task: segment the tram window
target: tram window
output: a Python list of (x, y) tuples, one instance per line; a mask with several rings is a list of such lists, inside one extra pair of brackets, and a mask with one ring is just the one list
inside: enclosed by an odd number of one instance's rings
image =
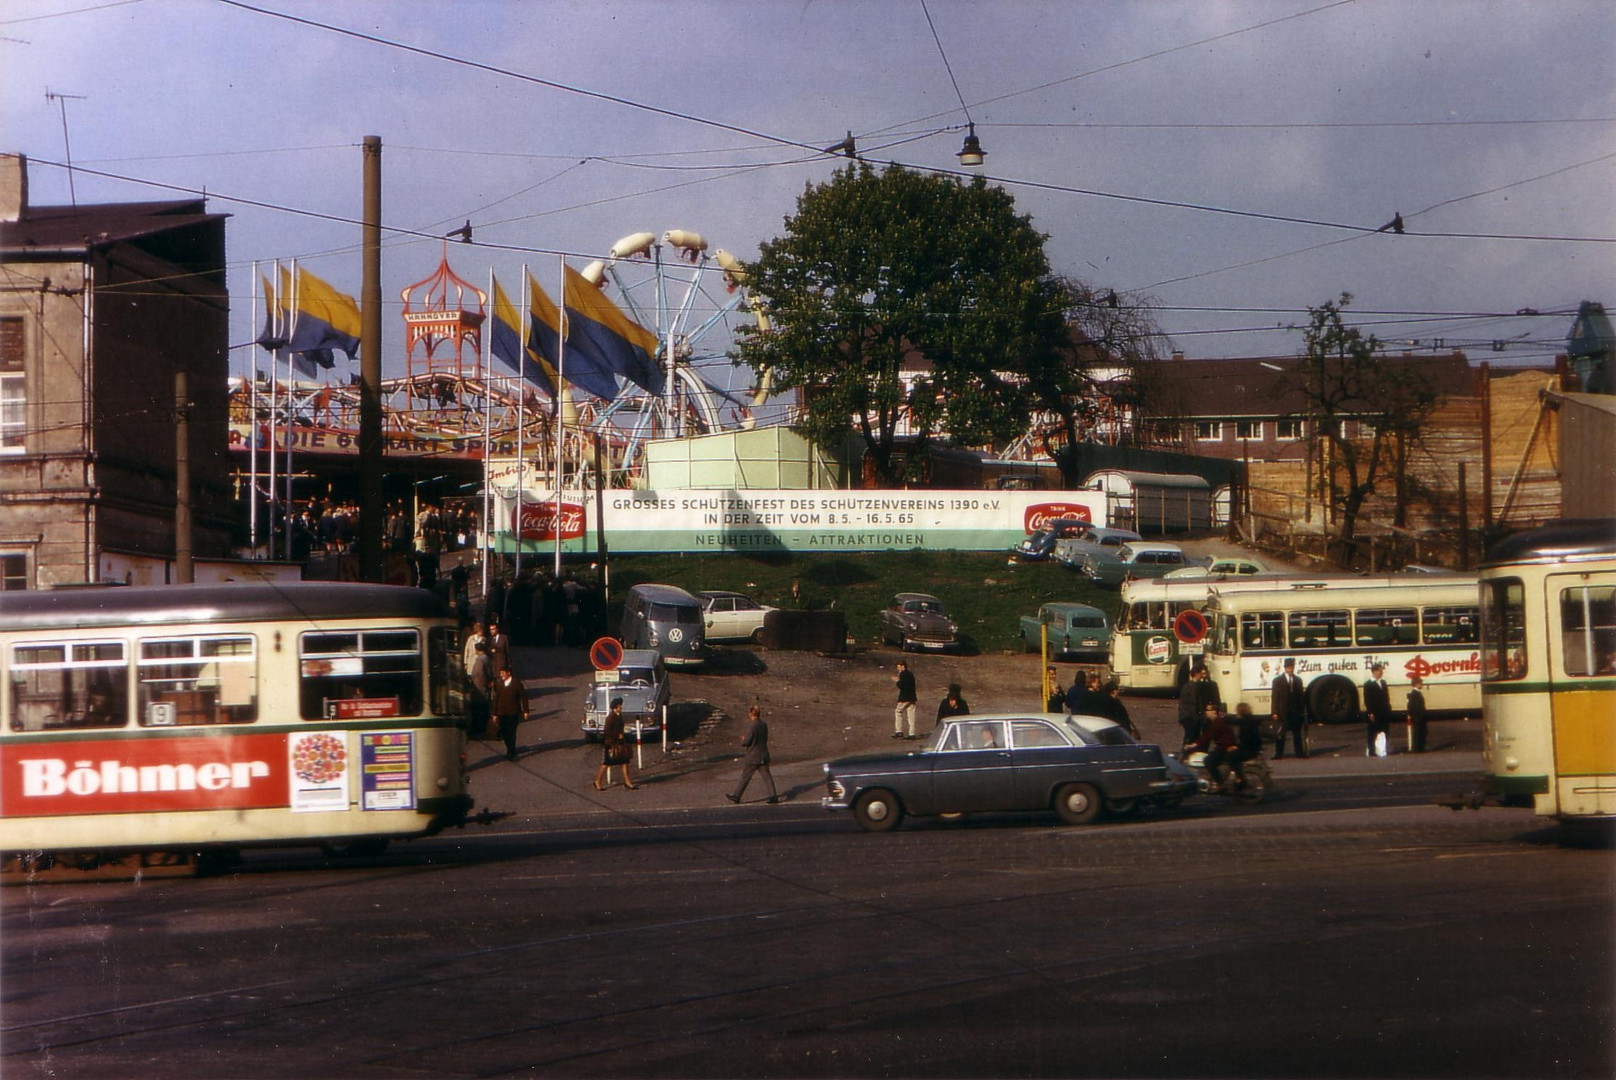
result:
[(138, 697), (137, 721), (143, 726), (175, 726), (251, 723), (257, 719), (255, 638), (248, 636), (205, 636), (141, 640), (137, 665)]
[(1246, 650), (1267, 649), (1284, 649), (1284, 616), (1278, 612), (1247, 612), (1240, 615), (1242, 648)]
[(445, 627), (436, 627), (428, 631), (428, 668), (432, 711), (439, 715), (462, 715), (465, 711), (463, 695), (466, 681), (463, 669), (463, 657), (457, 630)]
[(13, 730), (22, 731), (125, 727), (128, 721), (128, 661), (124, 642), (64, 644), (57, 643), (17, 644), (12, 647), (10, 662), (10, 722)]
[(1505, 578), (1484, 582), (1481, 589), (1482, 653), (1482, 680), (1487, 681), (1515, 680), (1526, 676), (1528, 669), (1526, 647), (1524, 586), (1519, 579)]
[(1427, 607), (1422, 610), (1422, 639), (1425, 644), (1473, 644), (1479, 640), (1479, 610), (1474, 607)]
[(305, 720), (421, 715), (423, 704), (420, 633), (413, 629), (307, 633), (300, 636), (300, 715)]
[(1292, 649), (1340, 649), (1352, 647), (1349, 610), (1332, 610), (1293, 611), (1288, 614), (1288, 644)]
[(1616, 586), (1576, 586), (1560, 591), (1560, 618), (1565, 674), (1573, 676), (1616, 676)]
[(1390, 609), (1359, 609), (1355, 617), (1356, 644), (1360, 646), (1380, 647), (1419, 644), (1419, 629), (1417, 611), (1412, 608)]

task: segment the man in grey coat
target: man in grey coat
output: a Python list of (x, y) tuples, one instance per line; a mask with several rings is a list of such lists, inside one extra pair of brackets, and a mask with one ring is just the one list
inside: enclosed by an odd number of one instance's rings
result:
[(758, 705), (752, 705), (748, 712), (750, 723), (741, 745), (746, 751), (737, 789), (732, 793), (726, 793), (727, 800), (732, 803), (739, 803), (754, 773), (760, 771), (769, 788), (768, 804), (778, 804), (780, 800), (770, 768), (770, 756), (768, 742), (768, 726), (761, 718), (761, 713)]

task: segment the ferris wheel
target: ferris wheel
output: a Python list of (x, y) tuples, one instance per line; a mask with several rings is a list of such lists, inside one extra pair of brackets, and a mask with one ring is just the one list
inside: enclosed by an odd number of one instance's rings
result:
[(757, 387), (735, 384), (750, 381), (750, 374), (729, 359), (737, 328), (746, 325), (768, 330), (767, 315), (746, 290), (745, 272), (738, 260), (722, 249), (709, 254), (707, 241), (698, 233), (673, 228), (660, 235), (645, 230), (622, 237), (610, 249), (607, 258), (590, 263), (581, 273), (586, 280), (610, 291), (627, 316), (656, 335), (665, 380), (663, 393), (655, 396), (630, 383), (597, 413), (591, 427), (599, 433), (612, 429), (625, 440), (623, 466), (637, 469), (645, 441), (652, 439), (708, 434), (754, 426), (752, 409), (763, 404), (771, 392), (766, 380)]

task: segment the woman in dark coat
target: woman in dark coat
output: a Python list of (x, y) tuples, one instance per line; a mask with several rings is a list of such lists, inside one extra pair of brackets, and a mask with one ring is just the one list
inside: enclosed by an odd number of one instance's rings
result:
[(629, 769), (632, 752), (627, 741), (623, 711), (623, 698), (613, 698), (610, 704), (610, 710), (603, 726), (603, 758), (594, 781), (595, 790), (603, 790), (610, 785), (610, 771), (612, 766), (621, 766), (624, 787), (630, 790), (637, 790), (637, 785), (632, 782)]

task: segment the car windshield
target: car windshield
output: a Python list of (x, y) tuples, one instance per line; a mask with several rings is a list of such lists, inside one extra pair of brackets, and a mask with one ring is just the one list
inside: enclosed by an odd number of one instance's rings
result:
[(936, 601), (912, 601), (905, 602), (903, 610), (907, 613), (941, 613), (943, 609), (941, 604)]
[(1106, 624), (1103, 616), (1097, 615), (1073, 615), (1069, 624), (1075, 627), (1094, 628), (1104, 628)]
[(702, 623), (700, 606), (691, 605), (652, 603), (648, 605), (647, 616), (651, 621), (693, 624)]

